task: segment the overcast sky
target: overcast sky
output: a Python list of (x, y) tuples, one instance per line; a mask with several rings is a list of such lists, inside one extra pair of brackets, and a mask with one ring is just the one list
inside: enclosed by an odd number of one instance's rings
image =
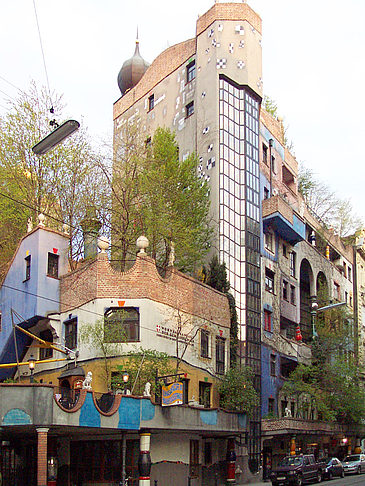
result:
[[(342, 197), (351, 199), (355, 212), (365, 220), (364, 195), (365, 191), (364, 144), (365, 128), (364, 124), (365, 106), (364, 88), (365, 70), (365, 0), (249, 0), (249, 5), (261, 16), (263, 23), (263, 69), (264, 93), (275, 100), (288, 128), (288, 137), (293, 143), (295, 156)], [(138, 24), (141, 55), (150, 63), (165, 48), (195, 36), (196, 18), (213, 6), (214, 0), (154, 0), (35, 0), (51, 91), (64, 94), (68, 116), (83, 121), (96, 140), (110, 139), (112, 131), (112, 106), (120, 95), (116, 79), (123, 62), (133, 55)], [(28, 89), (32, 79), (43, 85), (47, 85), (34, 9), (33, 0), (0, 0), (0, 114), (6, 111), (8, 97), (16, 97), (17, 91), (10, 83), (22, 90)]]

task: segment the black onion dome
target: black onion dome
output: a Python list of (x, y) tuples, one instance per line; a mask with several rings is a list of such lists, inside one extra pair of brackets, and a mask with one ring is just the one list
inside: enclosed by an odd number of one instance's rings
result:
[(118, 75), (118, 85), (120, 90), (123, 95), (129, 90), (135, 86), (140, 80), (146, 71), (149, 65), (141, 56), (139, 52), (139, 41), (137, 40), (134, 54), (129, 60), (125, 61)]

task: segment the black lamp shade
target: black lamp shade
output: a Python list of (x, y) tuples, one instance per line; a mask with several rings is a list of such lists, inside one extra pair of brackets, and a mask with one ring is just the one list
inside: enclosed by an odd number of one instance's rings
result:
[(60, 143), (77, 130), (80, 126), (79, 122), (75, 120), (68, 120), (61, 125), (39, 142), (32, 148), (33, 152), (37, 155), (43, 155)]

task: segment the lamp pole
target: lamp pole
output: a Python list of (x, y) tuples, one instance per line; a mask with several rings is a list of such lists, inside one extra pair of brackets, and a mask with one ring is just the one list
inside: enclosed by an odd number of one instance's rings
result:
[(34, 376), (33, 376), (35, 365), (36, 360), (34, 358), (32, 354), (28, 360), (28, 363), (31, 375), (30, 376), (30, 383), (34, 383)]

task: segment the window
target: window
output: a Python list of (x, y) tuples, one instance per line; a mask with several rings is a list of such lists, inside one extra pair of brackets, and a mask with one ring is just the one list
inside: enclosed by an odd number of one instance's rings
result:
[(264, 327), (265, 331), (273, 332), (272, 331), (272, 312), (266, 309), (264, 309)]
[(212, 464), (212, 442), (204, 442), (204, 461), (205, 465), (209, 465)]
[(119, 307), (117, 308), (111, 308), (107, 309), (104, 315), (104, 341), (109, 343), (134, 342), (139, 341), (139, 312), (138, 308), (128, 307)]
[(185, 110), (186, 108), (186, 118), (190, 117), (194, 112), (194, 103), (193, 101), (191, 102), (187, 105), (186, 104)]
[(274, 414), (275, 400), (273, 398), (269, 398), (268, 401), (268, 413), (270, 414)]
[(48, 258), (47, 275), (51, 277), (58, 278), (58, 277), (59, 255), (57, 255), (53, 253), (48, 253)]
[(31, 271), (31, 255), (28, 255), (25, 259), (25, 281), (26, 281), (30, 279)]
[(287, 247), (284, 243), (283, 246), (283, 256), (287, 258)]
[(291, 416), (294, 417), (295, 417), (295, 402), (293, 401), (291, 401), (290, 408), (291, 412)]
[(204, 406), (204, 408), (210, 408), (210, 403), (211, 387), (211, 383), (205, 382), (199, 382), (199, 404)]
[(284, 280), (283, 279), (282, 295), (283, 299), (287, 301), (288, 301), (288, 282)]
[(295, 287), (294, 285), (290, 285), (290, 302), (292, 305), (296, 305), (296, 298)]
[(275, 174), (277, 173), (276, 169), (275, 158), (273, 155), (271, 158), (271, 169)]
[(222, 338), (217, 336), (216, 339), (216, 373), (219, 374), (224, 374), (225, 372), (225, 339)]
[(285, 417), (285, 409), (287, 408), (288, 402), (286, 400), (282, 400), (281, 403), (281, 417)]
[(270, 376), (276, 376), (276, 355), (272, 354), (270, 356)]
[(65, 330), (65, 346), (70, 349), (76, 349), (77, 347), (77, 317), (75, 317), (64, 322)]
[[(50, 358), (53, 356), (53, 349), (49, 347), (50, 348), (40, 348), (40, 352), (39, 359), (41, 360), (45, 359)], [(40, 338), (50, 343), (53, 343), (53, 335), (50, 329), (43, 330), (45, 331), (40, 332)]]
[(0, 310), (0, 333), (2, 330), (2, 313)]
[(200, 341), (201, 357), (208, 358), (209, 356), (209, 333), (207, 330), (203, 329), (201, 329), (200, 334)]
[(273, 252), (273, 247), (274, 237), (272, 232), (270, 231), (269, 231), (264, 235), (265, 239), (265, 248), (272, 252)]
[(266, 187), (264, 187), (264, 197), (265, 201), (267, 199), (269, 199), (269, 189)]
[(145, 142), (145, 145), (146, 149), (150, 149), (152, 146), (152, 141), (151, 137), (148, 137)]
[(334, 282), (334, 298), (338, 300), (340, 300), (341, 296), (340, 289), (340, 285), (336, 282)]
[(348, 279), (351, 283), (352, 279), (352, 271), (350, 265), (348, 268)]
[(348, 302), (348, 293), (346, 290), (344, 294), (345, 294), (345, 299), (344, 299), (347, 304)]
[(265, 270), (265, 290), (269, 292), (274, 293), (274, 272), (267, 268)]
[(194, 478), (198, 477), (199, 465), (199, 441), (197, 440), (190, 440), (190, 465), (189, 470), (190, 478)]
[(268, 148), (263, 142), (262, 147), (263, 159), (263, 163), (267, 165), (268, 165)]
[(196, 76), (196, 71), (195, 60), (194, 60), (187, 65), (187, 83), (188, 83), (193, 80)]
[(149, 111), (153, 110), (154, 106), (154, 94), (152, 94), (148, 99), (148, 111)]
[(296, 253), (292, 251), (290, 254), (290, 275), (293, 277), (295, 277), (296, 271)]

